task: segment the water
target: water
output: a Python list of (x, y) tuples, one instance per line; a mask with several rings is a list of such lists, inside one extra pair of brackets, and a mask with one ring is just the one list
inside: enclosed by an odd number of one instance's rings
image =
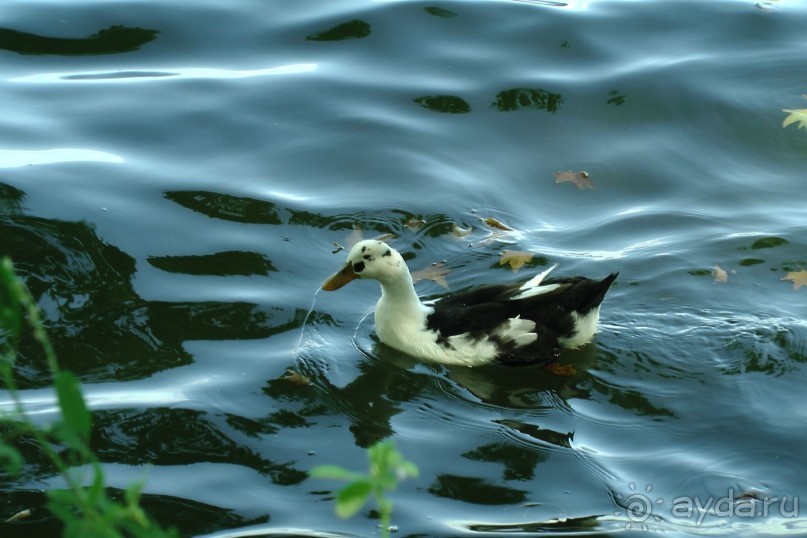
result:
[[(241, 2), (10, 2), (0, 25), (2, 120), (0, 124), (0, 254), (11, 255), (42, 308), (61, 363), (81, 377), (97, 425), (93, 442), (114, 488), (146, 479), (144, 504), (163, 524), (177, 526), (183, 535), (375, 535), (377, 522), (367, 510), (344, 522), (332, 515), (334, 483), (306, 478), (307, 469), (326, 462), (362, 470), (366, 445), (389, 438), (422, 472), (393, 493), (398, 536), (517, 535), (617, 536), (641, 530), (666, 535), (804, 535), (807, 524), (795, 500), (805, 496), (803, 389), (807, 356), (805, 293), (781, 278), (806, 266), (804, 186), (805, 130), (782, 126), (786, 109), (805, 108), (805, 9), (797, 2), (414, 2)], [(538, 367), (466, 369), (423, 364), (376, 344), (370, 312), (378, 293), (376, 285), (360, 281), (334, 293), (315, 293), (321, 281), (340, 266), (356, 226), (366, 238), (390, 232), (414, 271), (445, 259), (449, 289), (521, 278), (559, 262), (558, 274), (621, 275), (603, 306), (601, 330), (593, 345), (561, 357), (577, 374), (557, 376)], [(3, 525), (4, 536), (54, 533), (42, 492), (60, 483), (31, 465), (19, 478), (2, 478), (3, 519), (27, 507), (34, 513), (24, 522)], [(44, 424), (55, 416), (45, 364), (28, 348), (21, 359), (22, 394), (33, 416)], [(530, 266), (516, 273), (498, 263), (503, 249), (534, 252)], [(587, 170), (596, 189), (554, 183), (555, 172)], [(427, 279), (417, 289), (428, 297), (446, 292)], [(506, 234), (483, 223), (489, 217), (514, 229)], [(289, 369), (307, 377), (305, 386), (283, 378)], [(458, 239), (454, 226), (473, 231)]]

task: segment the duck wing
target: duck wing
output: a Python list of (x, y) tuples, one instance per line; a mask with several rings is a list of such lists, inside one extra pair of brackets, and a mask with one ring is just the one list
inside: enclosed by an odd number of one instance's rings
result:
[(599, 281), (580, 277), (548, 279), (539, 286), (525, 288), (524, 284), (482, 286), (445, 297), (433, 305), (434, 310), (427, 318), (427, 328), (438, 333), (438, 342), (449, 345), (451, 336), (460, 336), (472, 340), (492, 339), (499, 349), (499, 361), (513, 364), (522, 364), (555, 359), (559, 352), (559, 338), (569, 337), (575, 333), (575, 317), (584, 315), (599, 306), (618, 273), (614, 273)]

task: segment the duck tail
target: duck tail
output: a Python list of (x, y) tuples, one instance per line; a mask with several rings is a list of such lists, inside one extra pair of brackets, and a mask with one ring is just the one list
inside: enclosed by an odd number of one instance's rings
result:
[(588, 291), (585, 298), (578, 307), (578, 311), (583, 312), (587, 312), (592, 309), (598, 307), (602, 302), (606, 294), (619, 274), (618, 272), (609, 275), (598, 282), (596, 281), (591, 282), (591, 287)]

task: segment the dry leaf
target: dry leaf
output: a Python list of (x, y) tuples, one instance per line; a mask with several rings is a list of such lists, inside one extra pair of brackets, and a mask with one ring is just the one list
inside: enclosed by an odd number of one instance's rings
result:
[(356, 243), (360, 242), (363, 238), (363, 232), (361, 226), (354, 223), (352, 232), (346, 237), (345, 242), (347, 246), (346, 248), (349, 249), (353, 247)]
[(385, 233), (372, 238), (378, 241), (387, 242), (395, 239), (398, 237), (393, 233)]
[(715, 265), (713, 268), (712, 273), (714, 277), (714, 282), (724, 283), (728, 283), (728, 275), (727, 271), (722, 268), (718, 265)]
[(304, 376), (298, 372), (291, 370), (287, 370), (279, 379), (290, 383), (297, 386), (307, 386), (311, 382)]
[[(783, 122), (782, 127), (786, 127), (793, 123), (798, 123), (797, 128), (803, 128), (807, 129), (807, 109), (784, 109), (781, 111), (789, 113)], [(807, 98), (807, 95), (803, 95), (803, 97)]]
[(788, 272), (781, 280), (785, 281), (785, 280), (793, 282), (793, 286), (794, 290), (798, 291), (802, 286), (807, 286), (807, 270), (801, 269), (800, 271)]
[(505, 250), (502, 253), (499, 263), (501, 265), (509, 264), (513, 272), (517, 272), (519, 270), (526, 264), (532, 260), (534, 254), (529, 252)]
[(407, 220), (403, 225), (412, 232), (416, 232), (426, 224), (426, 221), (422, 219), (413, 216)]
[(31, 509), (25, 509), (15, 514), (6, 520), (5, 523), (8, 523), (21, 520), (27, 518), (31, 516)]
[(461, 238), (465, 237), (471, 233), (473, 228), (470, 225), (466, 230), (455, 223), (452, 223), (452, 232), (456, 237)]
[(577, 374), (577, 370), (573, 366), (566, 364), (560, 364), (556, 362), (553, 362), (546, 365), (544, 369), (559, 376), (571, 377)]
[(431, 280), (446, 289), (450, 289), (445, 277), (446, 275), (450, 273), (450, 269), (447, 268), (445, 260), (440, 262), (434, 263), (430, 266), (423, 269), (412, 272), (411, 275), (414, 283), (423, 280)]
[(558, 172), (554, 174), (555, 178), (555, 183), (557, 184), (565, 182), (572, 182), (579, 190), (583, 190), (585, 188), (594, 189), (595, 187), (588, 173), (584, 171), (576, 172), (566, 171), (564, 172)]
[(485, 224), (493, 228), (496, 228), (505, 231), (513, 231), (513, 229), (505, 225), (496, 219), (492, 217), (487, 217), (489, 218), (484, 219)]

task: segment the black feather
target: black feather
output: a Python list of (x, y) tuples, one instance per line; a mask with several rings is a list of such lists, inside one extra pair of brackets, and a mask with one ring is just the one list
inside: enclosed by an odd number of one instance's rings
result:
[[(433, 304), (434, 311), (427, 317), (427, 328), (437, 332), (439, 342), (447, 346), (449, 337), (466, 333), (473, 339), (492, 338), (501, 351), (497, 358), (501, 362), (514, 365), (541, 362), (548, 362), (558, 357), (560, 345), (558, 339), (572, 337), (575, 329), (572, 313), (582, 316), (599, 306), (619, 273), (614, 273), (599, 281), (580, 277), (546, 279), (541, 285), (558, 284), (556, 289), (521, 299), (512, 299), (524, 291), (519, 288), (524, 283), (482, 286), (447, 296)], [(538, 338), (534, 343), (519, 347), (512, 341), (496, 337), (494, 333), (498, 326), (517, 316), (535, 322)]]

